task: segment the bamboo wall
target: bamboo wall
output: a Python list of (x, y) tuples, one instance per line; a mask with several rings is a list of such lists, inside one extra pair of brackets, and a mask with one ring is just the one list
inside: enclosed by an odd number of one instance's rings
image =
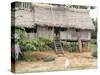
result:
[(36, 37), (36, 33), (32, 32), (34, 33), (31, 32), (29, 33), (27, 33), (27, 38), (30, 39), (35, 38)]
[[(76, 32), (76, 30), (74, 29), (69, 29), (65, 31), (60, 31), (60, 39), (65, 40), (78, 40), (78, 35), (80, 39), (86, 41), (91, 39), (91, 32), (87, 30), (81, 30), (80, 32)], [(48, 27), (38, 27), (37, 30), (37, 35), (38, 37), (42, 37), (46, 38), (53, 39), (55, 35), (54, 32), (54, 30), (53, 29), (49, 30), (48, 31)]]
[(60, 34), (60, 38), (66, 40), (66, 39), (69, 40), (78, 40), (78, 35), (80, 39), (85, 41), (86, 39), (86, 41), (91, 39), (91, 32), (87, 30), (82, 30), (78, 32), (77, 33), (75, 29), (69, 29), (65, 31), (61, 31)]
[(53, 31), (54, 33), (53, 29), (49, 30), (48, 31), (48, 27), (37, 27), (37, 35), (38, 37), (42, 37), (46, 38), (53, 39), (54, 35), (54, 34)]

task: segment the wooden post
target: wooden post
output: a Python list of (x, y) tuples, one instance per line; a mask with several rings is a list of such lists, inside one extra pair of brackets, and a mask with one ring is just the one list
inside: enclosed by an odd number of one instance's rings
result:
[(89, 44), (90, 46), (90, 42), (87, 42), (87, 47), (89, 52), (90, 49)]
[(78, 39), (78, 41), (79, 51), (82, 52), (82, 43), (81, 39)]
[(54, 42), (55, 39), (54, 30), (54, 26), (53, 28), (53, 38), (52, 36)]
[(78, 29), (77, 35), (78, 39), (78, 47), (80, 52), (82, 52), (82, 41), (80, 37), (80, 33)]

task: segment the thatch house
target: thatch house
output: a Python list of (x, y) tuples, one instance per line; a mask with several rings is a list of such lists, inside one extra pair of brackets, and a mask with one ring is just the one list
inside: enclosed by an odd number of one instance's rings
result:
[(13, 12), (13, 10), (12, 11), (12, 13), (13, 15), (14, 13), (14, 17), (12, 14), (12, 22), (12, 26), (15, 25), (17, 27), (24, 27), (26, 31), (28, 34), (28, 38), (30, 39), (34, 37), (41, 37), (48, 38), (52, 40), (54, 40), (55, 37), (59, 37), (60, 40), (67, 41), (78, 41), (80, 46), (82, 41), (86, 41), (87, 42), (91, 40), (91, 31), (94, 30), (94, 25), (93, 25), (90, 17), (89, 16), (89, 10), (85, 9), (76, 8), (69, 6), (71, 7), (64, 5), (48, 4), (36, 3), (20, 2), (16, 2), (12, 3), (12, 8), (16, 12)]

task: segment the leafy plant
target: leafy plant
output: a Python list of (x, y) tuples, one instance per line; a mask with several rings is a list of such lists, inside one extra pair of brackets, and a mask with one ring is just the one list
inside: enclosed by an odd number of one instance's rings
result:
[(27, 39), (26, 36), (27, 33), (26, 32), (24, 28), (16, 28), (15, 31), (15, 39), (16, 43), (18, 43), (19, 44), (22, 51), (30, 50), (35, 51), (41, 51), (49, 48), (49, 44), (51, 44), (51, 40), (44, 38), (40, 37), (31, 39)]
[(23, 42), (22, 41), (26, 39), (26, 32), (24, 28), (15, 28), (15, 42), (19, 44)]
[(51, 41), (48, 39), (43, 38), (39, 37), (40, 38), (33, 38), (32, 40), (32, 44), (34, 44), (37, 49), (40, 50), (40, 51), (48, 48), (48, 45)]
[(96, 50), (92, 52), (92, 56), (97, 57), (97, 50)]
[(97, 46), (94, 44), (92, 44), (91, 47), (92, 52), (92, 56), (97, 57)]
[(48, 45), (51, 41), (47, 39), (43, 38), (33, 38), (32, 40), (24, 39), (26, 40), (21, 40), (20, 42), (20, 46), (23, 51), (29, 50), (36, 51), (42, 51), (48, 48), (49, 46)]
[(72, 52), (78, 49), (78, 47), (76, 43), (70, 43), (65, 47), (71, 52)]

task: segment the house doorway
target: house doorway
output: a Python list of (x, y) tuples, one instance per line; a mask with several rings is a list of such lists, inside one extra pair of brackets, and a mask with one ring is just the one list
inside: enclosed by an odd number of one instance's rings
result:
[(59, 27), (55, 27), (54, 29), (55, 39), (60, 39), (60, 28)]

